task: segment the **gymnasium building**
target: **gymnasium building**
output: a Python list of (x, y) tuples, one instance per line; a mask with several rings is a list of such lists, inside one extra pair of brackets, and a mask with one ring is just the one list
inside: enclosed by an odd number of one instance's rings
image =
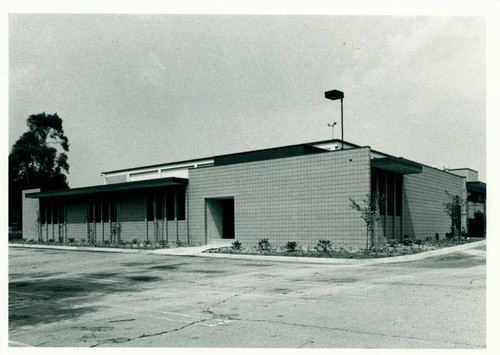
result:
[[(452, 196), (458, 196), (464, 201), (456, 230), (485, 236), (486, 184), (478, 180), (478, 172), (467, 168), (443, 170), (346, 142), (330, 140), (156, 165), (102, 172), (103, 185), (54, 191), (27, 190), (23, 192), (23, 239), (66, 241), (70, 238), (87, 241), (95, 245), (148, 240), (153, 244), (172, 245), (195, 245), (216, 244), (221, 241), (238, 240), (244, 245), (256, 245), (261, 238), (268, 238), (273, 246), (283, 246), (289, 241), (296, 241), (302, 247), (313, 247), (321, 240), (331, 240), (333, 245), (362, 248), (395, 240), (401, 241), (405, 235), (412, 239), (443, 238), (451, 231), (452, 222), (444, 207)], [(370, 196), (379, 196), (374, 209), (379, 216), (375, 228), (367, 234), (366, 225), (359, 212), (350, 206), (353, 201), (364, 207)]]

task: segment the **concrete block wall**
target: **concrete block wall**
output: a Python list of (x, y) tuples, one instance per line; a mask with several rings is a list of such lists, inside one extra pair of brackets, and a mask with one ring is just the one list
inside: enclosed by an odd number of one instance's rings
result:
[(416, 174), (404, 175), (403, 190), (403, 233), (414, 239), (419, 239), (424, 240), (428, 237), (434, 237), (437, 232), (441, 238), (445, 238), (445, 233), (451, 232), (451, 218), (445, 213), (444, 204), (449, 201), (446, 191), (454, 195), (466, 196), (465, 178), (430, 167), (423, 166), (423, 170), (421, 174)]
[(366, 227), (358, 212), (350, 207), (349, 197), (361, 203), (370, 190), (370, 148), (360, 148), (287, 158), (194, 169), (190, 169), (189, 196), (189, 232), (191, 244), (205, 244), (205, 198), (234, 197), (235, 213), (235, 238), (245, 244), (256, 245), (259, 239), (266, 238), (275, 246), (285, 245), (289, 241), (297, 241), (302, 247), (314, 247), (320, 239), (331, 240), (333, 244), (357, 247), (364, 247), (366, 243)]
[(177, 225), (175, 221), (168, 221), (167, 228), (167, 235), (168, 239), (166, 238), (167, 239), (169, 243), (174, 243), (176, 242), (178, 237), (177, 234)]
[(26, 194), (40, 192), (40, 189), (32, 189), (28, 190), (22, 190), (22, 233), (23, 239), (28, 240), (38, 240), (38, 235), (39, 211), (40, 207), (38, 199), (30, 198), (26, 198)]
[(179, 221), (178, 222), (178, 231), (179, 241), (180, 241), (187, 245), (189, 241), (188, 240), (188, 236), (187, 221), (185, 220), (181, 220)]
[(83, 240), (87, 241), (87, 224), (85, 223), (67, 223), (67, 235), (68, 239), (73, 238), (77, 241)]
[[(138, 241), (142, 241), (146, 240), (146, 223), (144, 220), (140, 221), (120, 221), (121, 229), (120, 236), (121, 240), (125, 242), (132, 242), (135, 238)], [(151, 236), (150, 240), (152, 240), (152, 230), (151, 232)]]
[[(97, 243), (102, 243), (104, 238), (104, 240), (110, 240), (110, 226), (108, 222), (105, 222), (101, 224), (101, 222), (97, 222), (95, 225), (95, 239)], [(104, 231), (103, 229), (104, 226)]]

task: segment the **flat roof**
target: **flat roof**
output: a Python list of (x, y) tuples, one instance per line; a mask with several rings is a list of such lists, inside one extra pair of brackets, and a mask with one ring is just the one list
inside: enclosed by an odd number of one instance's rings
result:
[(224, 155), (214, 157), (214, 165), (217, 166), (251, 162), (268, 160), (313, 154), (327, 152), (329, 151), (319, 148), (317, 148), (311, 145), (305, 144), (274, 148), (251, 151), (247, 152)]
[[(313, 146), (321, 144), (334, 143), (341, 143), (342, 139), (328, 139), (330, 140), (325, 140), (299, 144), (276, 147), (240, 152), (201, 158), (188, 160), (169, 162), (161, 164), (142, 166), (104, 172), (100, 174), (110, 174), (123, 172), (157, 168), (169, 165), (194, 163), (200, 161), (213, 159), (215, 165), (215, 159), (219, 157), (219, 164), (221, 157), (234, 157), (245, 154), (250, 153), (268, 152), (274, 150), (286, 149), (303, 146)], [(405, 173), (405, 174), (422, 172), (422, 167), (424, 166), (430, 168), (456, 176), (459, 176), (455, 173), (406, 159), (395, 157), (389, 154), (376, 150), (370, 148), (373, 153), (384, 155), (384, 158), (374, 158), (371, 160), (380, 159), (395, 159), (399, 160), (398, 165), (395, 160), (385, 162), (381, 161), (375, 162), (375, 165), (379, 165), (381, 169), (392, 169), (396, 172)], [(344, 140), (345, 144), (350, 145), (349, 149), (361, 148), (367, 146), (360, 146)], [(451, 170), (462, 170), (460, 169), (448, 169)], [(474, 169), (464, 168), (474, 171)], [(402, 162), (404, 166), (400, 166)], [(412, 169), (411, 164), (414, 164)], [(383, 164), (386, 168), (382, 167)]]
[(106, 193), (122, 191), (144, 189), (157, 187), (176, 186), (184, 186), (188, 184), (188, 179), (173, 177), (164, 178), (138, 181), (102, 185), (98, 185), (87, 187), (39, 192), (26, 194), (26, 198), (41, 198), (62, 197)]
[(472, 182), (466, 182), (467, 190), (481, 193), (486, 193), (486, 183), (479, 181), (474, 181)]
[[(333, 143), (339, 143), (343, 142), (339, 139), (330, 140), (326, 140), (307, 143), (303, 143), (284, 146), (274, 147), (233, 153), (218, 155), (196, 159), (192, 159), (180, 161), (166, 162), (166, 163), (126, 168), (116, 170), (101, 172), (101, 175), (108, 174), (112, 174), (130, 171), (138, 170), (159, 168), (168, 165), (183, 164), (194, 163), (200, 161), (213, 159), (223, 157), (256, 152), (260, 152), (281, 149), (286, 149), (295, 147), (306, 146), (313, 146), (318, 144)], [(344, 140), (344, 143), (350, 145), (355, 148), (361, 146), (348, 142)]]
[(378, 158), (372, 158), (371, 163), (372, 167), (401, 174), (413, 174), (422, 172), (422, 165), (406, 159), (402, 158), (397, 158), (388, 156), (390, 157)]
[(116, 170), (111, 171), (101, 172), (101, 175), (107, 174), (111, 174), (129, 171), (137, 170), (141, 170), (158, 168), (170, 165), (184, 164), (195, 163), (200, 161), (209, 160), (213, 159), (213, 157), (207, 157), (205, 158), (194, 159), (179, 161), (169, 162), (161, 164), (157, 164), (137, 167), (127, 168)]
[(446, 170), (451, 171), (464, 170), (468, 170), (473, 171), (477, 173), (478, 173), (478, 171), (474, 169), (468, 168), (450, 168)]

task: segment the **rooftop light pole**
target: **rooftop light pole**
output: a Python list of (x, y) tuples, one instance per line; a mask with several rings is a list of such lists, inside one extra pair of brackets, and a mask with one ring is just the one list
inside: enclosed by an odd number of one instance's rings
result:
[[(332, 100), (336, 100), (340, 99), (341, 101), (341, 136), (342, 144), (341, 149), (345, 148), (344, 147), (343, 123), (343, 103), (344, 93), (341, 91), (336, 90), (333, 90), (325, 92), (325, 98)], [(333, 128), (332, 126), (332, 130), (333, 132)]]
[(334, 126), (338, 123), (336, 122), (331, 123), (333, 124), (328, 123), (327, 125), (332, 128), (332, 140), (334, 140)]

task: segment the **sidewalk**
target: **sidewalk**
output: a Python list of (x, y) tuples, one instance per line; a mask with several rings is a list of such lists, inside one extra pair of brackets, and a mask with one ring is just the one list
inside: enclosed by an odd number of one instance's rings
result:
[(20, 248), (49, 249), (75, 251), (86, 251), (116, 253), (131, 253), (150, 254), (165, 255), (188, 256), (215, 258), (237, 259), (244, 260), (267, 261), (289, 262), (300, 263), (327, 264), (356, 265), (361, 265), (412, 261), (424, 259), (429, 257), (447, 254), (478, 247), (486, 245), (486, 239), (481, 241), (475, 242), (415, 254), (383, 258), (361, 259), (318, 258), (310, 257), (274, 256), (252, 255), (234, 254), (212, 253), (204, 253), (204, 251), (214, 248), (232, 245), (230, 243), (216, 244), (211, 244), (202, 246), (188, 247), (182, 247), (150, 250), (138, 249), (107, 248), (91, 247), (34, 245), (22, 244), (9, 244), (9, 247)]

